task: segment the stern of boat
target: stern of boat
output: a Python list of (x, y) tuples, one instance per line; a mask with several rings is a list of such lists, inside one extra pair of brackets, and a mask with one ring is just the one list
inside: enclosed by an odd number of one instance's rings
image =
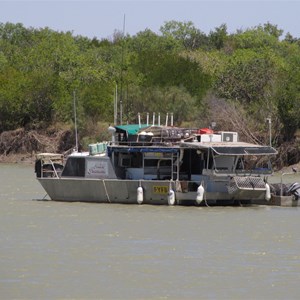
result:
[(267, 186), (266, 183), (262, 177), (256, 176), (235, 176), (230, 179), (230, 180), (227, 187), (229, 195), (233, 198), (237, 200), (243, 200), (260, 201), (265, 201), (266, 197), (267, 190)]

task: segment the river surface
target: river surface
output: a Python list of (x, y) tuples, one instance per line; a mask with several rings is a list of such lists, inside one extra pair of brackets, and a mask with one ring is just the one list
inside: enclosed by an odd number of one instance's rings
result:
[(33, 166), (0, 164), (0, 299), (191, 299), (300, 299), (300, 212), (299, 208), (261, 207), (170, 207), (166, 206), (69, 203), (41, 201), (45, 194), (34, 177)]

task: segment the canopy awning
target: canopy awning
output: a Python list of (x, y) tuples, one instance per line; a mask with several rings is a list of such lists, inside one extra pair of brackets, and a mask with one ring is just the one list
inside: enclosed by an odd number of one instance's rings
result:
[(116, 132), (125, 132), (129, 135), (134, 135), (138, 134), (138, 132), (142, 129), (149, 127), (149, 125), (144, 124), (138, 125), (140, 124), (131, 124), (127, 125), (121, 125), (115, 126), (116, 130)]
[(272, 147), (268, 146), (264, 146), (241, 142), (233, 143), (219, 142), (221, 143), (215, 142), (185, 142), (180, 144), (181, 147), (186, 148), (190, 148), (208, 151), (208, 149), (212, 149), (217, 155), (269, 155), (275, 155), (278, 153), (276, 149)]
[(221, 155), (273, 155), (277, 154), (277, 152), (274, 148), (267, 146), (259, 146), (255, 147), (254, 146), (250, 147), (212, 147), (212, 148), (216, 154)]

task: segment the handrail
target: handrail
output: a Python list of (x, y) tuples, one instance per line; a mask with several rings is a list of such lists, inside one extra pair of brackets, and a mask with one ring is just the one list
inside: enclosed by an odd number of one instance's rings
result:
[(54, 165), (53, 161), (50, 159), (50, 162), (53, 168), (55, 174), (57, 178), (59, 178), (58, 174)]

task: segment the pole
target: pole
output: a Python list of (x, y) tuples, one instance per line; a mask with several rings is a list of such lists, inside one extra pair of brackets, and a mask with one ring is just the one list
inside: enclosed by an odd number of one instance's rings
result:
[(125, 27), (125, 15), (124, 13), (123, 28), (122, 45), (121, 62), (121, 78), (120, 95), (120, 123), (122, 126), (123, 122), (123, 71), (124, 53), (124, 45)]
[(272, 146), (272, 135), (271, 126), (272, 128), (271, 123), (272, 125), (271, 117), (270, 117), (266, 119), (269, 125), (269, 145)]
[(114, 95), (114, 125), (117, 125), (118, 113), (118, 88), (116, 83), (116, 85)]
[(269, 122), (269, 136), (270, 140), (269, 141), (271, 147), (272, 145), (272, 137), (271, 126), (272, 128), (271, 124), (272, 122), (270, 117)]
[(78, 150), (78, 140), (77, 127), (77, 123), (76, 108), (76, 92), (74, 89), (73, 94), (73, 101), (74, 115), (75, 131), (75, 149), (77, 153)]

